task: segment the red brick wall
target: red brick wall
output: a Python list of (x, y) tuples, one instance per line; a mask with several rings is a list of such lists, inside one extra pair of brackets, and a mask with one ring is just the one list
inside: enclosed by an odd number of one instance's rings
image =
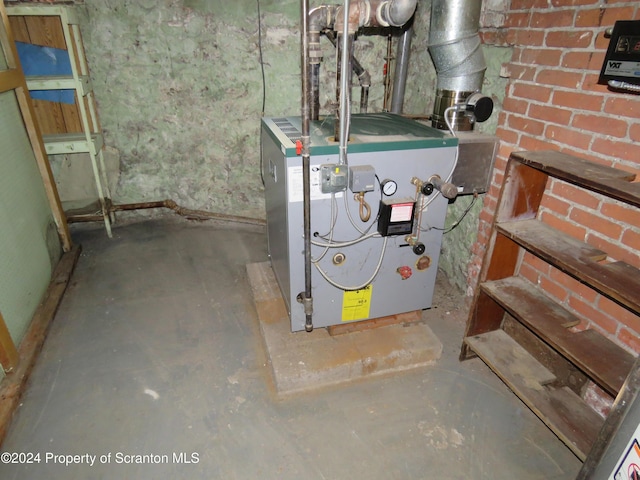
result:
[[(510, 46), (514, 49), (511, 62), (502, 67), (509, 79), (497, 131), (501, 143), (492, 185), (485, 198), (478, 234), (469, 271), (469, 285), (471, 292), (475, 289), (503, 174), (509, 154), (513, 151), (553, 149), (636, 173), (640, 182), (640, 95), (612, 92), (605, 86), (596, 84), (609, 41), (603, 33), (618, 20), (640, 19), (640, 3), (636, 1), (553, 0), (511, 0), (503, 28), (483, 28), (481, 34), (486, 44)], [(621, 260), (640, 268), (640, 210), (553, 180), (544, 199), (540, 218), (577, 238), (604, 250), (612, 260)], [(595, 328), (636, 352), (640, 352), (640, 318), (540, 261), (527, 254), (520, 273), (539, 285), (566, 306), (589, 319), (578, 328)]]

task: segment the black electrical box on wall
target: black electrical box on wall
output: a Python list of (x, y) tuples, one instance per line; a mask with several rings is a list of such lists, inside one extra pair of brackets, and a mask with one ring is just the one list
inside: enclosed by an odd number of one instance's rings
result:
[(614, 25), (609, 45), (601, 71), (598, 83), (612, 86), (616, 86), (614, 82), (622, 82), (640, 86), (640, 20), (630, 20), (628, 21), (617, 21)]

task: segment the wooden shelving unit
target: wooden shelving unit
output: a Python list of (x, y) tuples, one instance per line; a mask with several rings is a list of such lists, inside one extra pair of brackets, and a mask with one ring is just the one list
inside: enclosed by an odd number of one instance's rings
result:
[(582, 320), (530, 282), (518, 275), (524, 252), (528, 252), (626, 308), (636, 315), (640, 315), (640, 271), (627, 263), (608, 260), (607, 253), (575, 239), (538, 220), (538, 212), (549, 176), (640, 208), (640, 183), (635, 182), (633, 174), (557, 152), (513, 152), (508, 162), (488, 245), (480, 275), (480, 282), (473, 300), (460, 356), (461, 361), (478, 355), (546, 425), (584, 462), (605, 421), (580, 397), (581, 389), (589, 379), (614, 397), (618, 394), (635, 361), (634, 356), (595, 330), (575, 331), (571, 328)]
[(68, 52), (71, 68), (71, 75), (27, 76), (27, 85), (30, 91), (40, 90), (73, 90), (75, 94), (75, 104), (71, 105), (41, 100), (34, 100), (36, 116), (40, 125), (47, 154), (54, 155), (86, 154), (90, 158), (95, 184), (99, 213), (103, 218), (107, 234), (111, 237), (111, 224), (114, 219), (110, 207), (110, 195), (104, 162), (102, 134), (98, 118), (95, 99), (91, 83), (79, 26), (80, 20), (74, 5), (18, 4), (7, 6), (7, 11), (16, 41), (48, 47), (64, 49)]

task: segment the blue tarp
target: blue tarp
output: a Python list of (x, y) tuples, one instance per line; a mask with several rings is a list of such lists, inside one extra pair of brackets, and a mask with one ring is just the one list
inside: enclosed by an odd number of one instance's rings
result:
[[(43, 76), (66, 75), (71, 75), (72, 71), (69, 56), (67, 50), (41, 46), (20, 42), (16, 42), (17, 49), (19, 58), (26, 76), (39, 75)], [(33, 99), (37, 99), (71, 104), (75, 104), (74, 95), (74, 90), (34, 90), (29, 92)]]

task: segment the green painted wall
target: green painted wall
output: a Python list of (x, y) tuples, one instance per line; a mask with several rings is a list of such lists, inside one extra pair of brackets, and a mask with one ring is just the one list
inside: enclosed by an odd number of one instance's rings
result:
[[(445, 235), (440, 261), (440, 268), (447, 273), (449, 279), (463, 291), (467, 289), (467, 267), (471, 257), (471, 249), (477, 238), (479, 216), (484, 200), (484, 195), (480, 195), (470, 211), (455, 229)], [(485, 122), (476, 126), (477, 131), (488, 134), (494, 134), (498, 123), (498, 115), (501, 110), (507, 79), (499, 77), (502, 64), (510, 60), (512, 53), (510, 48), (496, 47), (484, 45), (483, 49), (487, 66), (482, 92), (494, 98), (494, 114)], [(470, 195), (458, 197), (448, 210), (446, 226), (452, 225), (464, 212), (472, 200)]]
[(61, 249), (55, 225), (37, 166), (22, 120), (14, 91), (0, 93), (0, 149), (3, 153), (0, 162), (0, 248), (0, 309), (13, 340), (18, 345), (23, 337), (50, 281), (52, 268), (60, 257)]
[[(119, 150), (121, 165), (120, 181), (114, 193), (115, 202), (136, 202), (172, 198), (185, 207), (260, 218), (265, 216), (259, 165), (259, 126), (263, 94), (259, 52), (258, 5), (257, 0), (237, 0), (231, 3), (215, 0), (85, 0), (88, 17), (83, 33), (107, 145)], [(263, 56), (266, 85), (266, 116), (300, 114), (300, 91), (299, 2), (295, 0), (260, 0)], [(436, 78), (427, 48), (430, 2), (421, 1), (418, 8), (405, 106), (406, 113), (431, 114)], [(454, 282), (464, 288), (470, 247), (475, 239), (478, 211), (474, 210), (460, 227), (446, 237), (442, 265)], [(360, 34), (354, 53), (371, 74), (370, 111), (381, 111), (383, 103), (383, 68), (387, 45), (386, 36)], [(335, 96), (335, 57), (332, 46), (324, 39), (323, 46), (325, 56), (321, 89), (322, 113), (328, 113)], [(505, 89), (498, 77), (499, 66), (505, 56), (501, 49), (485, 48), (489, 65), (487, 87), (500, 99)], [(464, 210), (468, 199), (462, 198), (451, 207), (451, 216)], [(359, 88), (354, 88), (354, 112), (359, 100)], [(482, 128), (491, 132), (496, 123)], [(312, 1), (311, 7), (324, 3)]]

